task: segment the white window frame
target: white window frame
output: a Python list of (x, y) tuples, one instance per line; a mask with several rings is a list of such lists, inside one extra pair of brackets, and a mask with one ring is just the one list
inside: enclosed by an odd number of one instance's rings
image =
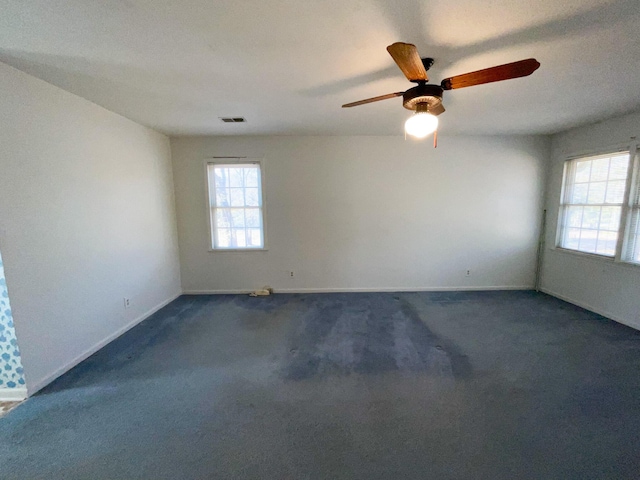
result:
[[(629, 261), (625, 256), (628, 249), (627, 245), (630, 240), (631, 216), (633, 194), (632, 190), (638, 185), (637, 179), (640, 174), (640, 159), (638, 153), (639, 146), (634, 137), (629, 144), (613, 146), (602, 150), (585, 152), (575, 155), (565, 157), (563, 164), (563, 171), (556, 229), (556, 236), (554, 249), (574, 255), (610, 262), (633, 267), (640, 267), (639, 263)], [(611, 256), (565, 248), (561, 246), (563, 231), (564, 200), (566, 183), (567, 166), (568, 162), (584, 158), (619, 154), (624, 152), (629, 152), (629, 159), (624, 196), (621, 212), (615, 256)]]
[[(640, 266), (640, 262), (636, 262), (629, 258), (631, 254), (629, 245), (635, 232), (632, 231), (634, 210), (638, 210), (638, 215), (640, 215), (640, 156), (638, 153), (638, 145), (634, 144), (635, 149), (634, 153), (630, 154), (630, 170), (628, 174), (628, 181), (627, 188), (621, 221), (624, 222), (624, 237), (620, 240), (619, 245), (620, 261), (627, 263), (631, 265)], [(638, 198), (638, 204), (634, 203)], [(640, 245), (636, 247), (640, 248)]]
[[(265, 163), (263, 158), (255, 158), (234, 156), (220, 157), (208, 157), (204, 161), (204, 171), (208, 235), (208, 251), (216, 253), (226, 252), (233, 253), (263, 252), (268, 251), (267, 220), (265, 184)], [(262, 248), (249, 247), (239, 248), (216, 248), (215, 245), (213, 217), (212, 213), (214, 206), (210, 190), (209, 169), (209, 165), (232, 165), (234, 164), (242, 165), (251, 164), (258, 164), (260, 171), (260, 182), (262, 225), (263, 244)]]

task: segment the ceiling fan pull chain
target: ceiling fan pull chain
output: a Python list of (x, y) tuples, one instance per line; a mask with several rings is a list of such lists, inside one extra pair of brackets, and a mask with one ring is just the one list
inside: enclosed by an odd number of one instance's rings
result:
[[(435, 130), (434, 133), (434, 148), (437, 148), (437, 130)], [(405, 135), (406, 137), (406, 134)]]

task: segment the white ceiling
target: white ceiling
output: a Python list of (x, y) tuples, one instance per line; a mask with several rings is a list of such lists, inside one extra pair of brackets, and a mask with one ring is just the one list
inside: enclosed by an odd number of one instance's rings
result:
[[(395, 41), (415, 43), (421, 55), (437, 59), (430, 73), (432, 80), (530, 57), (537, 58), (543, 66), (530, 77), (446, 92), (440, 132), (477, 134), (550, 133), (640, 108), (640, 5), (637, 0), (422, 0), (0, 0), (0, 60), (143, 124), (172, 135), (193, 134), (268, 134), (389, 135), (402, 134), (402, 123), (409, 115), (400, 98), (344, 110), (340, 104), (411, 87), (384, 48)], [(223, 124), (220, 116), (245, 116), (247, 124)]]

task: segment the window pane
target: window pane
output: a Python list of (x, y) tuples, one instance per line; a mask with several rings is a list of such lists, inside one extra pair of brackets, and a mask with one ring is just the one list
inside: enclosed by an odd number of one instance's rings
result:
[(624, 194), (626, 185), (626, 181), (611, 181), (608, 183), (605, 203), (622, 203), (624, 199)]
[(595, 183), (590, 183), (588, 193), (587, 203), (592, 204), (600, 204), (604, 203), (605, 195), (606, 188), (607, 184), (606, 182), (597, 182)]
[(247, 231), (248, 245), (251, 246), (258, 247), (262, 247), (262, 237), (260, 229), (248, 229)]
[(578, 161), (576, 165), (575, 183), (588, 182), (590, 177), (591, 165), (591, 161)]
[(575, 227), (579, 228), (581, 226), (583, 210), (584, 207), (578, 206), (568, 206), (567, 209), (567, 216), (566, 221), (568, 227)]
[(244, 228), (242, 229), (233, 229), (232, 232), (232, 246), (235, 247), (246, 247), (246, 241), (245, 230)]
[(611, 162), (609, 177), (610, 180), (615, 180), (617, 179), (622, 180), (626, 179), (629, 161), (629, 155), (627, 154), (612, 157)]
[(216, 187), (216, 201), (215, 205), (219, 207), (226, 207), (230, 206), (230, 199), (229, 190), (226, 188), (220, 188)]
[(228, 229), (218, 229), (217, 232), (217, 238), (218, 242), (217, 246), (220, 247), (227, 248), (231, 246), (231, 237), (230, 230)]
[(587, 203), (587, 196), (589, 188), (589, 184), (577, 184), (574, 185), (571, 197), (569, 200), (570, 203), (582, 204)]
[(230, 188), (230, 200), (231, 206), (238, 207), (242, 207), (245, 205), (244, 192), (243, 188)]
[(600, 229), (604, 230), (617, 232), (619, 228), (620, 217), (621, 213), (621, 207), (602, 207), (601, 215), (600, 220)]
[(616, 248), (618, 236), (617, 232), (610, 232), (600, 231), (598, 237), (596, 253), (609, 256), (614, 256)]
[(245, 209), (245, 222), (246, 227), (250, 227), (259, 228), (260, 226), (260, 213), (259, 209), (255, 208)]
[(240, 227), (244, 228), (245, 224), (244, 217), (244, 209), (232, 209), (231, 212), (231, 226), (235, 228)]
[(231, 213), (231, 209), (216, 209), (215, 222), (215, 228), (228, 228), (232, 226)]
[(597, 230), (580, 230), (580, 237), (579, 250), (589, 253), (596, 253), (597, 236), (598, 234)]
[(258, 169), (256, 168), (246, 168), (245, 170), (245, 174), (244, 185), (247, 187), (258, 187)]
[(600, 213), (601, 207), (594, 207), (590, 206), (588, 207), (584, 207), (582, 222), (582, 228), (597, 229), (599, 225)]
[(219, 167), (215, 167), (214, 172), (215, 170), (215, 185), (216, 189), (221, 189), (225, 188), (229, 186), (228, 177), (228, 168)]
[(566, 248), (571, 249), (577, 250), (579, 247), (580, 234), (580, 230), (576, 228), (568, 228), (565, 233), (565, 237), (562, 246)]
[(601, 158), (599, 159), (593, 160), (591, 171), (590, 182), (595, 182), (606, 181), (608, 177), (610, 158)]
[(234, 187), (244, 187), (243, 175), (244, 177), (244, 169), (240, 167), (236, 167), (232, 168), (229, 168), (229, 186)]
[(246, 201), (246, 205), (249, 206), (260, 206), (260, 203), (259, 192), (258, 188), (247, 188), (246, 190), (245, 188)]

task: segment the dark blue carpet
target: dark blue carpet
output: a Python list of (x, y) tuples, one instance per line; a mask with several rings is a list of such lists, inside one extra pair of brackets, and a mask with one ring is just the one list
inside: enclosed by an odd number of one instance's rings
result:
[(640, 333), (548, 296), (531, 292), (457, 292), (453, 293), (311, 294), (252, 298), (245, 296), (183, 296), (100, 351), (0, 420), (0, 479), (202, 479), (206, 478), (323, 479), (427, 478), (442, 479), (567, 479), (640, 478)]

